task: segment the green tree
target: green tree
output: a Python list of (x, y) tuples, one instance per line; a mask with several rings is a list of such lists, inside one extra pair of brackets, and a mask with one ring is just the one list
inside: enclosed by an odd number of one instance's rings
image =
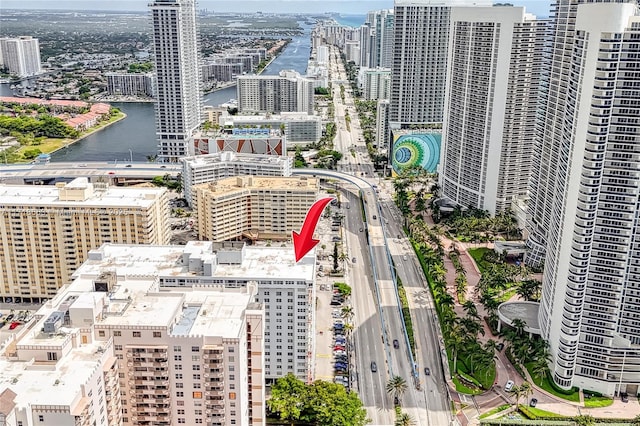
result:
[(338, 271), (338, 267), (339, 265), (338, 260), (339, 262), (338, 246), (337, 241), (335, 244), (334, 242), (333, 259), (333, 270), (334, 272)]
[(296, 378), (293, 374), (289, 373), (284, 377), (277, 380), (271, 391), (271, 397), (267, 402), (267, 406), (271, 412), (275, 413), (279, 416), (280, 420), (294, 422), (300, 420), (302, 414), (309, 394), (307, 387), (302, 381)]
[(305, 403), (305, 409), (300, 420), (314, 424), (332, 426), (348, 425), (359, 426), (364, 426), (367, 422), (366, 412), (361, 401), (355, 392), (347, 392), (342, 385), (319, 380), (309, 386)]
[(573, 421), (576, 426), (593, 426), (596, 424), (595, 419), (593, 416), (589, 415), (580, 415), (575, 417), (574, 416)]
[(411, 426), (416, 425), (416, 423), (411, 416), (410, 416), (406, 413), (401, 413), (396, 419), (396, 420), (394, 424), (396, 426)]
[(401, 401), (404, 394), (407, 390), (408, 386), (404, 378), (398, 376), (393, 376), (386, 384), (386, 392), (399, 400), (397, 401)]
[(635, 416), (633, 420), (632, 421), (631, 426), (640, 426), (640, 414), (636, 416)]

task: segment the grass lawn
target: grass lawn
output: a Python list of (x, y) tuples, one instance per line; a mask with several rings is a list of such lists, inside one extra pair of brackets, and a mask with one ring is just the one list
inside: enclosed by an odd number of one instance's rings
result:
[(611, 398), (606, 397), (602, 396), (602, 397), (593, 396), (589, 398), (585, 398), (584, 401), (585, 407), (590, 408), (598, 408), (607, 407), (613, 404), (613, 399)]
[(503, 411), (507, 409), (512, 405), (509, 404), (504, 404), (500, 406), (488, 411), (487, 412), (480, 415), (479, 418), (482, 419), (490, 416), (499, 412)]
[(564, 418), (567, 417), (557, 413), (556, 413), (544, 410), (538, 408), (520, 405), (519, 404), (519, 408), (523, 408), (538, 417), (551, 417)]
[(548, 377), (545, 377), (542, 381), (542, 385), (540, 385), (540, 380), (539, 376), (534, 375), (531, 370), (533, 363), (529, 363), (525, 365), (535, 384), (540, 387), (546, 391), (551, 393), (556, 396), (563, 399), (575, 402), (579, 402), (580, 400), (579, 392), (574, 392), (570, 394), (565, 394), (557, 391), (551, 384)]
[(460, 381), (457, 377), (454, 376), (452, 380), (456, 386), (456, 391), (466, 394), (471, 395), (475, 395), (483, 393), (481, 392), (483, 391), (476, 390), (469, 388), (462, 383)]
[(483, 272), (483, 266), (484, 262), (482, 259), (485, 253), (488, 252), (492, 251), (492, 249), (484, 247), (480, 247), (478, 248), (474, 248), (468, 249), (468, 253), (469, 253), (476, 263), (481, 273)]

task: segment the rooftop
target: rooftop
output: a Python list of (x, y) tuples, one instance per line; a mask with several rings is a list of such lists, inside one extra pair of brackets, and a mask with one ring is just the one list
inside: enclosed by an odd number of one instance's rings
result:
[(193, 189), (206, 189), (211, 195), (220, 194), (224, 194), (241, 189), (307, 189), (311, 191), (317, 191), (319, 187), (319, 181), (315, 178), (298, 177), (262, 176), (238, 176), (221, 179), (217, 181), (195, 185)]
[(233, 162), (238, 163), (277, 164), (283, 164), (292, 161), (290, 157), (262, 154), (238, 153), (228, 151), (182, 158), (183, 162), (196, 167), (200, 165), (204, 165), (218, 163), (229, 163)]
[(498, 313), (500, 320), (506, 323), (507, 325), (512, 326), (514, 319), (520, 319), (525, 322), (526, 325), (524, 331), (535, 334), (541, 334), (538, 318), (538, 314), (540, 305), (538, 302), (520, 301), (514, 301), (510, 302), (503, 302), (498, 308)]

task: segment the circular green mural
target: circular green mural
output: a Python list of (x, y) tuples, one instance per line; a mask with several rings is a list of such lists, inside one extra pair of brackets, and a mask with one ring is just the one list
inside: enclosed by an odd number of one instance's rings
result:
[(392, 161), (392, 165), (395, 172), (400, 173), (404, 168), (419, 166), (431, 173), (435, 173), (439, 160), (440, 154), (441, 134), (433, 133), (427, 134), (420, 134), (402, 135), (396, 139), (393, 146)]

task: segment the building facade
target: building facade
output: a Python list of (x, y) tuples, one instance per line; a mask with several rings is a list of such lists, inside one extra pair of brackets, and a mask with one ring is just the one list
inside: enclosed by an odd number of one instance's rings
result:
[(201, 123), (202, 92), (201, 87), (201, 68), (199, 59), (195, 4), (195, 0), (156, 0), (150, 4), (153, 27), (153, 46), (157, 83), (155, 108), (156, 130), (158, 141), (158, 161), (174, 162), (183, 156), (193, 154), (193, 134)]
[(527, 16), (521, 7), (498, 6), (492, 7), (451, 7), (448, 68), (439, 179), (442, 195), (461, 206), (486, 210), (493, 215), (509, 209), (513, 199), (527, 195), (535, 140), (535, 122), (538, 111), (538, 101), (545, 43), (546, 21), (538, 21), (532, 16)]
[(222, 114), (219, 118), (219, 123), (221, 127), (231, 126), (234, 127), (251, 126), (271, 128), (283, 128), (286, 139), (287, 145), (306, 145), (312, 143), (317, 143), (322, 137), (323, 126), (322, 125), (322, 117), (305, 113), (286, 112), (275, 115), (236, 115)]
[(30, 301), (37, 302), (53, 297), (61, 286), (70, 283), (72, 274), (86, 258), (89, 251), (106, 242), (149, 244), (166, 244), (169, 240), (169, 213), (167, 193), (164, 188), (131, 188), (109, 187), (103, 183), (89, 183), (86, 178), (78, 178), (68, 184), (60, 183), (55, 186), (33, 185), (0, 185), (0, 269), (0, 296), (4, 302)]
[(389, 100), (378, 100), (376, 111), (376, 136), (375, 145), (377, 149), (388, 151), (390, 143), (389, 114)]
[[(289, 372), (310, 383), (313, 379), (315, 358), (315, 251), (311, 252), (299, 262), (294, 261), (293, 247), (262, 247), (196, 241), (188, 243), (184, 246), (169, 246), (105, 245), (91, 254), (80, 272), (91, 277), (116, 268), (116, 274), (134, 282), (138, 280), (152, 280), (159, 287), (149, 287), (149, 292), (160, 290), (159, 298), (166, 292), (184, 293), (187, 299), (189, 291), (212, 292), (216, 291), (233, 292), (257, 283), (258, 289), (254, 302), (261, 304), (264, 311), (264, 353), (252, 348), (251, 362), (260, 367), (264, 361), (263, 373), (265, 382), (272, 383)], [(165, 317), (171, 311), (188, 315), (181, 303), (179, 308), (169, 302), (175, 309), (163, 308), (160, 317)], [(201, 309), (198, 315), (205, 315), (215, 321), (216, 311)], [(191, 357), (191, 345), (181, 359), (195, 365)], [(181, 368), (185, 375), (198, 372), (187, 364)], [(145, 323), (140, 319), (140, 323), (128, 326), (129, 332)], [(233, 370), (228, 369), (223, 372), (225, 378), (231, 380), (226, 374), (233, 374)], [(170, 365), (176, 363), (169, 347)], [(160, 309), (157, 305), (147, 305), (154, 312)], [(184, 409), (201, 409), (196, 406), (186, 405)], [(196, 320), (194, 326), (203, 327), (203, 322)], [(222, 395), (213, 394), (209, 395), (218, 400)], [(234, 401), (221, 399), (227, 405)], [(237, 407), (226, 405), (227, 409), (232, 410)], [(257, 324), (250, 330), (259, 330)], [(255, 339), (263, 337), (256, 332)], [(204, 360), (204, 354), (200, 352), (200, 359)], [(171, 373), (180, 374), (175, 368)], [(263, 343), (256, 341), (257, 348)], [(184, 391), (190, 395), (191, 388)], [(112, 327), (111, 334), (118, 330)], [(148, 331), (153, 340), (153, 331)], [(225, 356), (234, 356), (227, 351)], [(253, 382), (259, 385), (262, 379)], [(129, 339), (140, 339), (130, 335)], [(226, 312), (222, 305), (221, 313)]]
[(314, 115), (314, 82), (310, 79), (301, 77), (299, 73), (292, 71), (281, 71), (278, 76), (258, 75), (247, 75), (239, 76), (237, 80), (238, 109), (242, 112), (274, 113), (289, 112), (305, 112), (310, 115)]
[(0, 38), (0, 65), (8, 69), (9, 73), (21, 77), (26, 77), (36, 75), (42, 72), (40, 51), (38, 39), (28, 36), (14, 38)]
[(300, 230), (309, 209), (317, 199), (320, 184), (316, 178), (296, 177), (237, 176), (194, 186), (192, 190), (193, 206), (197, 224), (198, 238), (217, 242), (244, 239), (257, 240), (289, 240), (293, 230)]
[(447, 71), (447, 59), (450, 7), (455, 6), (491, 6), (492, 2), (485, 0), (394, 0), (394, 34), (390, 108), (390, 124), (394, 129), (429, 123), (442, 123), (444, 108), (445, 82)]
[(637, 312), (640, 283), (640, 224), (638, 210), (640, 198), (640, 89), (636, 83), (640, 76), (640, 21), (636, 2), (578, 4), (560, 0), (555, 8), (552, 80), (560, 84), (550, 86), (545, 133), (557, 137), (557, 146), (548, 147), (545, 140), (541, 148), (552, 148), (555, 179), (551, 182), (539, 181), (538, 185), (551, 184), (553, 188), (541, 188), (540, 196), (550, 196), (551, 208), (549, 220), (539, 223), (547, 227), (542, 295), (539, 320), (543, 337), (549, 342), (552, 356), (551, 376), (563, 389), (575, 386), (609, 395), (625, 392), (636, 394), (640, 383), (640, 330)]
[(370, 100), (389, 100), (390, 96), (391, 70), (389, 69), (382, 69), (366, 69), (362, 70), (362, 90), (365, 99)]
[(153, 97), (155, 93), (155, 74), (151, 73), (138, 74), (126, 73), (106, 73), (107, 83), (107, 94), (112, 95), (139, 96)]
[(286, 177), (291, 176), (293, 165), (293, 157), (256, 154), (248, 154), (229, 152), (219, 152), (219, 153), (189, 157), (181, 159), (183, 166), (182, 174), (184, 195), (189, 205), (193, 205), (193, 186), (235, 176), (247, 175), (254, 176), (281, 176)]

